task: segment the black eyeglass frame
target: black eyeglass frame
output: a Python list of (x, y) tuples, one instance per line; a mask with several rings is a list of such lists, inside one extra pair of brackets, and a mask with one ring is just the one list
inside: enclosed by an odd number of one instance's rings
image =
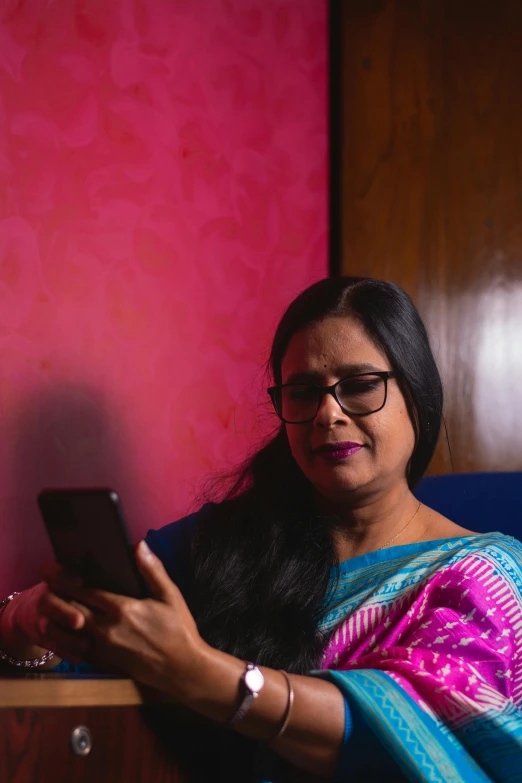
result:
[[(312, 422), (316, 417), (324, 397), (328, 393), (332, 395), (343, 412), (348, 415), (361, 417), (373, 414), (383, 409), (387, 401), (388, 383), (388, 379), (396, 377), (395, 371), (375, 371), (371, 372), (361, 373), (343, 378), (330, 386), (323, 387), (312, 384), (296, 383), (282, 384), (270, 387), (267, 390), (277, 415), (282, 422), (288, 424), (302, 424)], [(381, 406), (375, 410), (363, 413), (359, 413), (350, 411), (342, 404), (337, 395), (337, 387), (342, 383), (349, 380), (366, 376), (379, 376), (384, 382), (384, 400)], [(320, 390), (320, 394), (317, 400), (317, 407), (313, 416), (307, 419), (298, 421), (291, 421), (283, 418), (278, 409), (276, 398), (276, 394), (278, 390), (296, 386), (308, 386), (312, 388)]]

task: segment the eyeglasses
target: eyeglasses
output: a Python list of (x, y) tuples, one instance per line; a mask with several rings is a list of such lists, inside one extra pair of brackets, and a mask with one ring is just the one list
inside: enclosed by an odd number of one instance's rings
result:
[(379, 411), (384, 407), (387, 397), (388, 379), (394, 377), (395, 373), (391, 371), (376, 372), (359, 374), (342, 379), (330, 386), (324, 387), (301, 383), (284, 384), (271, 387), (267, 390), (279, 418), (285, 423), (298, 424), (313, 421), (318, 413), (324, 395), (329, 393), (333, 396), (344, 413), (351, 416), (366, 416)]

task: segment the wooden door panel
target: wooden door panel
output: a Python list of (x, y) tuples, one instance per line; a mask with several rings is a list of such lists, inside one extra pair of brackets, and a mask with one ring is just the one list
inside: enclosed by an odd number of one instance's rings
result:
[[(445, 386), (447, 424), (455, 471), (522, 470), (522, 417), (520, 411), (522, 365), (522, 4), (517, 0), (386, 0), (332, 3), (332, 21), (342, 27), (341, 73), (339, 83), (341, 138), (337, 164), (341, 169), (341, 187), (332, 209), (339, 209), (341, 272), (388, 278), (402, 285), (414, 299), (428, 327)], [(431, 472), (448, 472), (451, 468), (447, 445), (441, 442)]]

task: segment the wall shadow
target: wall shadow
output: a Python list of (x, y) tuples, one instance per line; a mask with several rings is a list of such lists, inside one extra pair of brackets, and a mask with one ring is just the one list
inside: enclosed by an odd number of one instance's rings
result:
[(27, 397), (19, 408), (18, 418), (12, 430), (13, 446), (10, 463), (8, 467), (9, 479), (4, 516), (5, 539), (10, 551), (5, 553), (0, 580), (4, 582), (2, 590), (21, 590), (39, 580), (39, 571), (44, 562), (52, 557), (52, 552), (35, 499), (40, 490), (46, 487), (81, 487), (98, 486), (109, 487), (125, 495), (125, 504), (134, 508), (140, 505), (139, 499), (132, 496), (132, 459), (123, 426), (115, 410), (116, 405), (99, 391), (80, 384), (69, 384), (44, 390)]

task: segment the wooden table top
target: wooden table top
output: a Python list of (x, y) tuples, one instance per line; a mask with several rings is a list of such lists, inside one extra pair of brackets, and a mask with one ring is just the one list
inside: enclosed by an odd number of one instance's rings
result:
[(144, 704), (172, 702), (166, 695), (143, 687), (132, 680), (103, 675), (75, 675), (51, 673), (14, 676), (5, 675), (0, 677), (0, 708), (57, 707), (101, 706), (138, 706)]

